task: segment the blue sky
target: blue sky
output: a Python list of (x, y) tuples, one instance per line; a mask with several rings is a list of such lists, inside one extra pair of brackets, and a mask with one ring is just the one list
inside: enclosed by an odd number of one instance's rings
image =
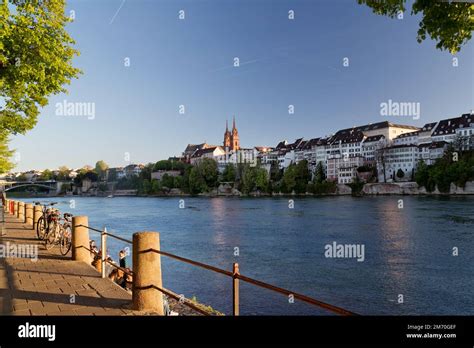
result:
[[(358, 5), (356, 0), (290, 0), (188, 0), (70, 0), (67, 11), (75, 11), (76, 20), (67, 27), (81, 53), (74, 63), (85, 72), (68, 87), (69, 95), (55, 95), (43, 110), (36, 128), (25, 135), (14, 137), (10, 145), (20, 153), (17, 170), (56, 168), (60, 166), (79, 167), (103, 159), (112, 166), (122, 166), (131, 162), (153, 162), (181, 153), (188, 143), (221, 144), (226, 120), (236, 116), (242, 146), (275, 145), (282, 139), (308, 138), (327, 135), (341, 128), (384, 120), (421, 126), (425, 123), (459, 115), (474, 109), (474, 42), (469, 42), (458, 55), (459, 67), (453, 67), (451, 54), (436, 49), (433, 41), (427, 40), (419, 45), (416, 40), (419, 18), (406, 14), (402, 20), (375, 15), (365, 6)], [(421, 103), (421, 116), (418, 121), (408, 117), (381, 117), (379, 104), (388, 100)], [(56, 115), (56, 102), (95, 102), (95, 118)], [(295, 20), (288, 20), (288, 10), (295, 10)], [(240, 58), (241, 67), (233, 68), (234, 57)], [(178, 20), (179, 10), (185, 10), (185, 20)], [(295, 114), (288, 114), (289, 104), (295, 105)], [(343, 67), (343, 57), (349, 58), (349, 67)], [(185, 115), (179, 114), (179, 105), (185, 105)], [(127, 57), (131, 60), (128, 68), (124, 63)]]

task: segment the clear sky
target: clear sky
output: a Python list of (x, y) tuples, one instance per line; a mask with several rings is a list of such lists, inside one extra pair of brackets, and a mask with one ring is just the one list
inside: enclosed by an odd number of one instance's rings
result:
[[(74, 63), (85, 72), (69, 86), (69, 95), (55, 95), (43, 110), (36, 128), (23, 136), (14, 137), (10, 146), (19, 152), (17, 170), (56, 168), (60, 166), (79, 167), (103, 159), (111, 166), (123, 166), (131, 162), (146, 163), (180, 154), (188, 143), (222, 144), (226, 119), (236, 116), (242, 146), (275, 146), (280, 140), (323, 136), (344, 128), (383, 120), (420, 126), (425, 123), (459, 115), (474, 109), (474, 41), (469, 42), (458, 55), (459, 67), (453, 67), (451, 54), (436, 49), (433, 41), (427, 40), (419, 45), (416, 40), (419, 18), (407, 14), (400, 20), (375, 15), (368, 7), (359, 5), (356, 0), (238, 0), (69, 0), (68, 11), (75, 11), (76, 20), (67, 27), (81, 53)], [(380, 116), (380, 103), (389, 101), (418, 102), (421, 106), (421, 118)], [(56, 115), (56, 103), (65, 101), (95, 103), (95, 117)], [(288, 10), (295, 10), (295, 20), (288, 20)], [(185, 10), (185, 20), (178, 19), (179, 10)], [(235, 57), (240, 58), (240, 68), (233, 67)], [(293, 104), (296, 112), (290, 116), (287, 108)], [(343, 67), (343, 57), (349, 58), (349, 67)], [(185, 114), (179, 114), (179, 105), (185, 105)], [(128, 57), (131, 66), (124, 66)]]

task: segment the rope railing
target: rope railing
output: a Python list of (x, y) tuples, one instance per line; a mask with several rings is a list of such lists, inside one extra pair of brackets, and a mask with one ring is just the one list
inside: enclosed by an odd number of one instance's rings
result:
[[(340, 315), (348, 316), (359, 315), (355, 313), (337, 306), (335, 306), (299, 293), (264, 282), (239, 274), (237, 263), (233, 266), (237, 265), (237, 269), (232, 272), (213, 266), (164, 251), (150, 248), (139, 252), (144, 253), (152, 252), (198, 267), (233, 278), (234, 282), (234, 315), (238, 315), (238, 306), (239, 302), (238, 297), (238, 280), (278, 293), (288, 296), (292, 296), (293, 298)], [(133, 242), (124, 238), (109, 233), (105, 230), (101, 230), (83, 225), (76, 225), (76, 227), (84, 227), (95, 232), (101, 233), (102, 236), (106, 235), (128, 243), (133, 244)], [(192, 308), (205, 315), (209, 315), (209, 313), (199, 308), (187, 299), (186, 299), (180, 303), (182, 303)], [(150, 285), (149, 288), (154, 288), (161, 292), (178, 300), (182, 300), (182, 298), (175, 295), (171, 296), (169, 291), (158, 287), (154, 285)], [(125, 271), (124, 269), (114, 264), (112, 265)], [(109, 262), (111, 261), (105, 260), (104, 262)]]

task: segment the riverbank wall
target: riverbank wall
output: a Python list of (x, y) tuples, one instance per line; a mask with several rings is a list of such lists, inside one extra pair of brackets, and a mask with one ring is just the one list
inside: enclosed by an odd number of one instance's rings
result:
[(365, 184), (361, 193), (364, 195), (474, 195), (474, 182), (471, 181), (466, 183), (465, 187), (459, 187), (452, 183), (449, 192), (440, 192), (437, 187), (433, 192), (428, 192), (425, 187), (421, 187), (415, 182), (391, 183), (373, 183)]
[[(312, 193), (297, 194), (293, 193), (275, 193), (271, 194), (264, 192), (253, 192), (247, 195), (235, 189), (230, 190), (226, 192), (216, 189), (209, 192), (193, 195), (185, 193), (178, 189), (171, 189), (168, 193), (152, 194), (140, 194), (135, 190), (125, 190), (118, 192), (105, 192), (95, 195), (73, 195), (75, 196), (66, 195), (65, 197), (85, 196), (110, 197), (126, 196), (155, 197), (210, 197), (256, 197), (316, 197), (339, 196), (345, 196), (352, 195), (352, 189), (348, 185), (342, 184), (337, 184), (335, 192), (316, 195)], [(416, 182), (380, 183), (369, 183), (365, 184), (360, 192), (356, 196), (397, 195), (430, 195), (428, 196), (439, 195), (445, 196), (452, 195), (474, 195), (474, 180), (466, 183), (465, 187), (459, 187), (452, 183), (449, 192), (440, 192), (437, 187), (432, 192), (428, 192), (424, 187), (419, 187)], [(51, 195), (35, 196), (22, 195), (21, 197), (46, 197), (55, 197)], [(11, 197), (19, 197), (13, 193)], [(57, 197), (62, 195), (54, 195)]]

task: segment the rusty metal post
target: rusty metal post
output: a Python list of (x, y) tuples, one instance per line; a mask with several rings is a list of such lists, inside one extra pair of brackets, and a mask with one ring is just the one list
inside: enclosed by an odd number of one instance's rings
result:
[(239, 267), (238, 263), (233, 263), (233, 315), (235, 316), (239, 316), (239, 279), (236, 277), (241, 274), (239, 272)]
[(102, 278), (106, 278), (106, 257), (107, 259), (106, 244), (107, 230), (104, 226), (104, 229), (102, 233), (101, 234), (101, 274)]

